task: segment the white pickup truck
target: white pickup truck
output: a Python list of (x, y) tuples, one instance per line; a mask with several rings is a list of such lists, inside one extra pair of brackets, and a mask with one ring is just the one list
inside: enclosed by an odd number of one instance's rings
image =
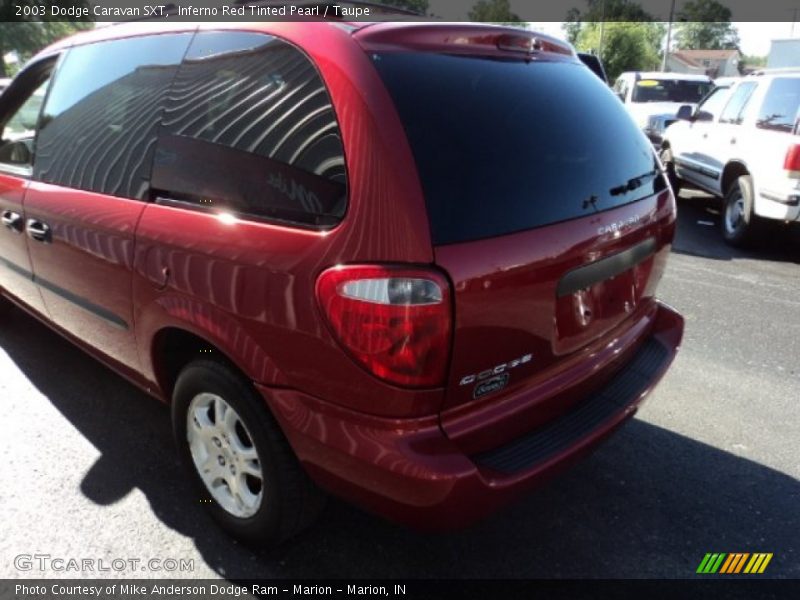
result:
[(724, 199), (724, 208), (721, 226), (724, 239), (732, 245), (747, 245), (756, 241), (767, 220), (793, 222), (800, 220), (800, 69), (764, 70), (738, 80), (729, 88), (717, 88), (695, 110), (690, 106), (682, 107), (678, 113), (679, 120), (666, 129), (662, 145), (661, 158), (669, 173), (674, 189), (687, 182)]
[(713, 87), (713, 83), (709, 76), (660, 72), (624, 72), (617, 79), (613, 88), (638, 126), (646, 133), (655, 147), (659, 148), (665, 124), (676, 119), (677, 110), (685, 104), (696, 105)]

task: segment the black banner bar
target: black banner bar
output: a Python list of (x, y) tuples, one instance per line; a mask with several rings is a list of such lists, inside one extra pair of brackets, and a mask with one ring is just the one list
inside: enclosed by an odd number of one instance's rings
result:
[(633, 22), (650, 21), (659, 22), (748, 21), (793, 23), (800, 20), (800, 3), (796, 0), (719, 0), (710, 11), (689, 0), (566, 0), (560, 2), (535, 2), (528, 0), (239, 0), (3, 0), (0, 15), (4, 21), (120, 21), (148, 19), (174, 21), (218, 21), (335, 20), (358, 21), (417, 20), (421, 17), (445, 21), (555, 22), (573, 21), (584, 22)]
[(448, 599), (504, 600), (546, 598), (618, 598), (627, 600), (641, 598), (723, 598), (727, 600), (800, 598), (800, 580), (776, 580), (744, 575), (728, 578), (716, 575), (682, 580), (357, 580), (265, 580), (254, 581), (196, 580), (29, 579), (25, 580), (0, 580), (0, 600), (188, 600), (245, 600), (255, 598), (330, 598), (339, 599), (362, 598), (388, 598), (393, 600)]

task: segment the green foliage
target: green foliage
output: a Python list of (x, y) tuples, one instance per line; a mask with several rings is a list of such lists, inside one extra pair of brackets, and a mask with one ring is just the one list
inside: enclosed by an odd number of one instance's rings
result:
[(687, 0), (677, 14), (678, 21), (700, 21), (723, 22), (730, 22), (731, 18), (731, 10), (716, 0)]
[(676, 25), (676, 45), (678, 49), (738, 49), (739, 41), (738, 31), (731, 23), (719, 22), (686, 22)]
[(731, 22), (731, 10), (715, 0), (688, 0), (677, 14), (677, 21), (683, 21), (676, 26), (676, 44), (678, 49), (729, 49), (738, 48), (739, 42), (738, 32)]
[[(665, 29), (662, 25), (653, 23), (653, 18), (637, 3), (627, 0), (586, 0), (587, 7), (583, 12), (574, 7), (567, 12), (565, 23), (562, 27), (568, 40), (580, 51), (595, 51), (600, 57), (611, 80), (615, 79), (619, 73), (628, 70), (652, 69), (658, 66), (660, 48)], [(600, 22), (604, 22), (602, 50), (600, 46)]]
[(603, 20), (608, 21), (653, 21), (652, 16), (648, 13), (637, 3), (627, 0), (586, 0), (587, 7), (584, 11), (580, 11), (575, 8), (570, 9), (567, 14), (566, 20), (576, 22), (598, 22)]
[[(6, 76), (7, 68), (3, 57), (6, 53), (16, 52), (22, 62), (47, 45), (78, 30), (93, 27), (92, 23), (84, 21), (56, 21), (49, 17), (49, 10), (46, 17), (21, 19), (16, 16), (15, 3), (4, 1), (0, 4), (0, 77)], [(88, 2), (84, 0), (71, 0), (67, 2), (60, 0), (20, 0), (16, 4), (26, 6), (44, 6), (48, 8), (53, 5), (76, 6), (88, 6)]]
[[(610, 81), (616, 79), (621, 72), (635, 70), (656, 70), (660, 62), (659, 48), (666, 29), (663, 24), (650, 22), (608, 22), (604, 24), (602, 52), (600, 56)], [(589, 52), (598, 50), (600, 46), (600, 37), (601, 23), (582, 23), (575, 44), (578, 50)]]
[(510, 10), (509, 0), (479, 0), (468, 13), (468, 18), (472, 21), (510, 24), (518, 26), (522, 23), (522, 19)]
[(425, 16), (428, 12), (429, 6), (429, 0), (377, 0), (381, 4), (406, 9)]
[(740, 73), (744, 73), (748, 69), (757, 69), (766, 67), (767, 63), (767, 57), (765, 56), (744, 55), (740, 59), (738, 66)]
[(567, 13), (565, 21), (562, 25), (562, 29), (565, 33), (567, 40), (574, 45), (576, 44), (581, 31), (582, 25), (581, 21), (582, 16), (579, 10), (575, 8), (571, 8)]

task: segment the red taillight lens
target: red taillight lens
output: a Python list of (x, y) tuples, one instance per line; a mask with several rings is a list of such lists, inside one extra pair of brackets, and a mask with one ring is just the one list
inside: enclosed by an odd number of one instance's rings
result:
[(786, 154), (784, 162), (784, 169), (788, 171), (793, 172), (800, 175), (800, 145), (795, 144), (789, 148)]
[(336, 338), (355, 359), (377, 377), (398, 385), (410, 387), (434, 387), (443, 385), (450, 348), (451, 326), (450, 290), (446, 279), (436, 271), (369, 265), (335, 267), (324, 272), (318, 279), (316, 289), (318, 300)]

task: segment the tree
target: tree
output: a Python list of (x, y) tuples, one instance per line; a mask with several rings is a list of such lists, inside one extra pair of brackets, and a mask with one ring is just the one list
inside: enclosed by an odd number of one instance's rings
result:
[(406, 9), (425, 16), (428, 12), (429, 6), (429, 0), (383, 0), (379, 3), (386, 5)]
[(766, 67), (767, 63), (767, 56), (744, 55), (739, 59), (738, 69), (741, 74), (745, 74), (749, 71)]
[(680, 22), (676, 27), (676, 44), (679, 49), (738, 49), (739, 43), (738, 31), (731, 23), (731, 11), (716, 0), (688, 0), (676, 17)]
[[(665, 31), (663, 24), (653, 22), (652, 16), (639, 5), (629, 0), (586, 0), (587, 8), (582, 11), (575, 8), (569, 10), (563, 28), (568, 39), (578, 50), (597, 53), (603, 62), (609, 79), (613, 81), (622, 71), (654, 69), (658, 67), (661, 44)], [(602, 29), (602, 49), (600, 43), (601, 39)]]
[(640, 22), (644, 21), (649, 22), (653, 20), (651, 15), (644, 10), (640, 5), (628, 0), (586, 0), (587, 7), (583, 12), (574, 7), (568, 10), (563, 27), (569, 42), (576, 45), (580, 33), (584, 25), (602, 22)]
[[(7, 66), (4, 59), (5, 55), (10, 52), (16, 52), (21, 60), (25, 60), (45, 46), (78, 30), (91, 27), (92, 23), (84, 21), (61, 21), (51, 20), (49, 8), (53, 5), (64, 4), (59, 0), (29, 0), (17, 3), (29, 6), (44, 6), (47, 10), (46, 16), (39, 20), (20, 19), (16, 14), (14, 3), (8, 2), (0, 2), (0, 77), (5, 77), (7, 73)], [(84, 0), (72, 0), (68, 5), (81, 6), (88, 6), (88, 2)]]
[(509, 0), (479, 0), (468, 13), (468, 18), (472, 21), (498, 23), (510, 24), (518, 26), (522, 23), (522, 19), (510, 10)]
[[(659, 53), (660, 43), (664, 33), (664, 24), (649, 22), (608, 22), (604, 24), (602, 56), (600, 56), (610, 81), (615, 80), (620, 73), (627, 71), (653, 70), (658, 68), (660, 60)], [(575, 43), (577, 49), (583, 51), (598, 51), (600, 40), (600, 23), (583, 23)]]

